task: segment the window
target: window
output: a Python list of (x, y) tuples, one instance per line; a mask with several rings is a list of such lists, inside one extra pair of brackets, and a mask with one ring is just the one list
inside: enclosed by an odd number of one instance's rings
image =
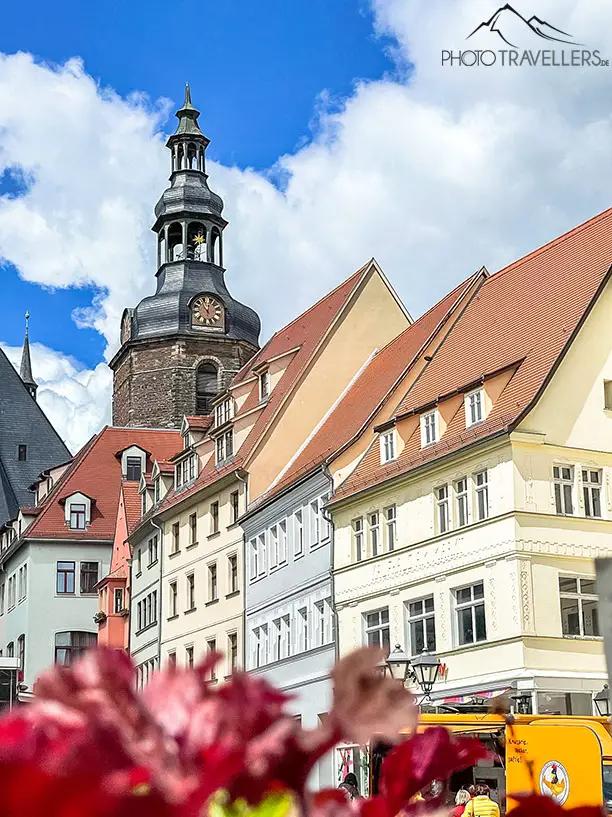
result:
[(573, 515), (573, 466), (553, 466), (553, 473), (556, 514)]
[(144, 516), (147, 512), (147, 493), (145, 489), (142, 493), (141, 498), (141, 515)]
[(137, 575), (140, 575), (142, 571), (142, 550), (139, 546), (136, 553), (137, 571)]
[(150, 593), (141, 601), (137, 604), (137, 623), (138, 631), (143, 629), (157, 622), (157, 590), (155, 590)]
[(215, 426), (221, 426), (230, 420), (232, 416), (232, 399), (227, 399), (215, 407)]
[[(208, 639), (207, 642), (207, 652), (210, 654), (216, 653), (216, 639)], [(210, 672), (210, 680), (214, 682), (217, 678), (216, 674), (216, 670), (214, 666), (212, 666)]]
[(27, 461), (27, 445), (23, 444), (19, 444), (21, 445), (18, 445), (18, 461)]
[(176, 651), (172, 651), (168, 653), (168, 665), (171, 667), (176, 667), (177, 662), (176, 657)]
[(173, 581), (169, 583), (169, 618), (173, 618), (177, 616), (177, 581)]
[(370, 553), (373, 557), (379, 555), (380, 551), (380, 534), (379, 513), (375, 512), (368, 515), (369, 540), (370, 548)]
[(443, 485), (435, 489), (435, 493), (437, 510), (437, 521), (438, 533), (444, 533), (448, 531), (450, 527), (449, 504), (448, 485)]
[(115, 614), (120, 613), (124, 609), (123, 598), (123, 589), (117, 587), (114, 591), (114, 598), (113, 609)]
[(158, 560), (158, 534), (148, 540), (148, 568), (155, 564)]
[(421, 442), (422, 448), (437, 441), (438, 436), (437, 421), (437, 411), (431, 411), (421, 416)]
[(19, 670), (23, 679), (23, 675), (25, 667), (25, 634), (23, 634), (18, 637), (17, 642), (18, 652)]
[(362, 517), (352, 520), (352, 526), (355, 560), (360, 561), (365, 558), (364, 545), (364, 539), (363, 520)]
[(384, 511), (386, 527), (387, 551), (391, 552), (395, 549), (397, 529), (396, 514), (396, 506), (392, 505), (385, 509)]
[(236, 633), (230, 633), (228, 636), (228, 642), (229, 664), (230, 672), (234, 672), (237, 668), (238, 662), (238, 638)]
[(180, 526), (178, 522), (172, 525), (172, 553), (179, 553), (179, 538)]
[(278, 560), (280, 565), (285, 564), (287, 560), (287, 523), (285, 519), (278, 524)]
[(80, 562), (80, 592), (83, 594), (91, 594), (96, 592), (95, 587), (98, 581), (99, 565), (97, 562)]
[(598, 615), (598, 598), (596, 592), (595, 579), (586, 578), (566, 577), (559, 576), (559, 586), (563, 636), (582, 636), (591, 637), (600, 635)]
[(304, 542), (303, 519), (303, 514), (302, 510), (297, 510), (294, 515), (294, 555), (296, 559), (302, 556), (304, 552)]
[(262, 372), (259, 377), (259, 388), (260, 400), (265, 400), (269, 396), (270, 390), (270, 376), (268, 371)]
[(249, 544), (250, 546), (250, 580), (253, 581), (257, 579), (259, 574), (259, 561), (258, 544), (256, 539), (252, 539)]
[(310, 502), (310, 546), (314, 547), (320, 542), (320, 515), (319, 502), (318, 499)]
[(479, 389), (470, 393), (465, 396), (465, 409), (466, 427), (469, 427), (484, 420), (484, 394), (483, 389)]
[(330, 497), (330, 494), (325, 494), (320, 498), (319, 502), (321, 525), (321, 540), (326, 542), (329, 538), (331, 533), (331, 525), (325, 507)]
[(278, 529), (276, 525), (275, 525), (270, 528), (269, 533), (270, 559), (270, 568), (273, 569), (278, 566)]
[(307, 651), (309, 647), (308, 618), (308, 611), (307, 607), (298, 608), (298, 649), (303, 652)]
[(434, 601), (432, 595), (419, 600), (406, 603), (409, 642), (411, 655), (415, 656), (426, 650), (433, 653), (436, 648), (435, 622), (434, 615)]
[(612, 380), (604, 380), (604, 407), (608, 410), (612, 410)]
[(189, 537), (190, 545), (194, 545), (197, 544), (197, 513), (192, 513), (189, 518)]
[(186, 612), (188, 612), (195, 609), (195, 575), (192, 573), (186, 576), (187, 605)]
[(263, 576), (267, 570), (266, 538), (264, 532), (257, 537), (259, 557), (258, 559), (259, 569), (259, 576)]
[(193, 455), (188, 458), (188, 462), (189, 480), (191, 481), (195, 478), (196, 474), (196, 457), (197, 456)]
[(56, 592), (59, 594), (75, 594), (75, 562), (57, 562), (56, 577)]
[(252, 647), (252, 664), (254, 668), (259, 668), (267, 663), (267, 628), (264, 626), (254, 627), (252, 631), (253, 640)]
[(365, 624), (365, 643), (369, 646), (381, 647), (385, 652), (388, 656), (390, 645), (389, 612), (387, 607), (364, 614)]
[(474, 476), (476, 500), (476, 510), (478, 522), (488, 518), (489, 513), (488, 490), (488, 472), (485, 470), (475, 474)]
[(601, 496), (602, 474), (601, 470), (583, 469), (582, 474), (583, 492), (585, 511), (586, 517), (594, 517), (601, 518)]
[(469, 509), (468, 496), (468, 484), (467, 477), (463, 477), (455, 482), (454, 486), (455, 490), (456, 516), (456, 523), (458, 527), (462, 527), (468, 524), (469, 518), (468, 507)]
[(216, 445), (216, 462), (219, 464), (228, 459), (233, 455), (233, 429), (230, 429), (217, 438)]
[(381, 463), (386, 463), (395, 459), (395, 430), (390, 430), (380, 435), (380, 447)]
[(458, 641), (459, 645), (470, 644), (486, 640), (486, 627), (484, 597), (484, 587), (482, 582), (473, 585), (457, 589), (455, 593)]
[(328, 613), (330, 606), (328, 600), (316, 601), (314, 605), (315, 623), (315, 636), (317, 646), (322, 646), (328, 641), (328, 629), (327, 625)]
[(186, 659), (185, 663), (187, 668), (192, 669), (194, 665), (194, 646), (187, 646), (185, 649)]
[(128, 456), (126, 460), (126, 480), (138, 482), (141, 478), (142, 474), (142, 461), (140, 457), (130, 457)]
[(217, 369), (211, 362), (203, 362), (198, 367), (196, 374), (196, 414), (201, 415), (209, 414), (212, 408), (212, 403), (218, 391), (218, 374)]
[(5, 583), (3, 582), (0, 586), (0, 615), (3, 615), (5, 610)]
[(95, 646), (97, 642), (97, 637), (95, 633), (77, 631), (57, 632), (55, 638), (55, 663), (66, 666), (70, 665), (88, 649)]
[(159, 503), (161, 496), (161, 481), (160, 477), (157, 477), (154, 482), (154, 500), (155, 504)]
[(219, 503), (220, 502), (216, 501), (210, 504), (210, 528), (211, 534), (219, 533)]
[(79, 503), (71, 503), (70, 507), (69, 524), (69, 528), (77, 530), (84, 530), (86, 526), (86, 508), (85, 504)]
[(27, 592), (27, 564), (24, 564), (19, 570), (19, 582), (18, 597), (19, 601), (25, 599)]
[(235, 524), (239, 517), (239, 492), (235, 491), (230, 494), (230, 516), (231, 524)]
[(216, 601), (218, 598), (217, 566), (216, 563), (211, 563), (213, 564), (208, 565), (208, 589), (209, 601)]
[(9, 577), (8, 584), (8, 609), (10, 610), (14, 608), (16, 603), (16, 577), (14, 573), (13, 575)]
[(229, 589), (230, 594), (237, 593), (239, 589), (238, 584), (238, 558), (236, 554), (228, 556)]
[[(183, 482), (182, 467), (182, 463), (178, 463), (175, 468), (175, 484), (177, 488), (181, 487)], [(144, 512), (144, 497), (143, 495), (143, 514)]]

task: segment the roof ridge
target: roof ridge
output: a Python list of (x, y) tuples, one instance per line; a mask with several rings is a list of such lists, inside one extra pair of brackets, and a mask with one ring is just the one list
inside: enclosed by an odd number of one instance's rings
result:
[(538, 256), (579, 233), (608, 216), (612, 214), (612, 208), (608, 208), (599, 213), (542, 245), (520, 257), (501, 269), (489, 276), (489, 281), (510, 272), (515, 268)]

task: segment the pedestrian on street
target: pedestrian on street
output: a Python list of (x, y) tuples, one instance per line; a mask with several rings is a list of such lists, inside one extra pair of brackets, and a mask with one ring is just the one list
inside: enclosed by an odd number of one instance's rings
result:
[(351, 801), (357, 799), (362, 799), (359, 791), (358, 782), (355, 774), (349, 771), (346, 775), (343, 781), (339, 786), (346, 796), (347, 800)]
[(470, 801), (470, 794), (466, 789), (462, 788), (457, 791), (455, 798), (455, 807), (451, 813), (451, 817), (462, 817), (465, 811), (467, 803)]
[(484, 784), (477, 784), (475, 788), (475, 796), (467, 804), (463, 813), (463, 817), (500, 817), (500, 810), (498, 805), (490, 797), (490, 789), (488, 785)]

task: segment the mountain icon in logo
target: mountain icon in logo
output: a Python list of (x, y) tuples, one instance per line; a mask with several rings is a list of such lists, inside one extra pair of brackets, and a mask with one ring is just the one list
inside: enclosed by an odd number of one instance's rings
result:
[(508, 3), (501, 7), (487, 20), (482, 22), (467, 36), (466, 40), (478, 34), (490, 33), (499, 37), (505, 43), (514, 48), (532, 46), (536, 38), (543, 39), (548, 41), (574, 45), (580, 45), (572, 39), (570, 34), (533, 15), (527, 20)]

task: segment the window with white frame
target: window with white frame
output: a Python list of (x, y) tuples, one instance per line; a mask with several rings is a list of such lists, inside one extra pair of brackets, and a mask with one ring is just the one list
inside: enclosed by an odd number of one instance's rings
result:
[(273, 623), (272, 660), (281, 660), (287, 657), (291, 654), (290, 621), (289, 615), (284, 615), (274, 620)]
[(250, 570), (249, 577), (251, 581), (255, 581), (258, 577), (259, 573), (259, 559), (258, 544), (256, 539), (252, 539), (249, 543), (250, 560), (249, 558), (250, 566)]
[(155, 564), (158, 560), (158, 536), (157, 534), (148, 540), (148, 568)]
[(321, 540), (325, 541), (329, 539), (331, 532), (331, 525), (329, 520), (328, 513), (325, 508), (325, 506), (331, 496), (327, 493), (322, 495), (319, 501), (320, 514)]
[(591, 578), (582, 578), (573, 576), (559, 576), (559, 587), (562, 627), (563, 636), (599, 637), (600, 633), (598, 610), (598, 597), (596, 592), (595, 579)]
[(456, 526), (461, 527), (466, 526), (469, 521), (469, 506), (468, 483), (467, 477), (463, 477), (455, 482), (454, 486), (455, 498)]
[(217, 563), (214, 562), (208, 565), (208, 597), (210, 603), (218, 600), (218, 582)]
[(259, 558), (258, 560), (259, 572), (258, 576), (263, 576), (267, 571), (267, 550), (266, 537), (264, 532), (257, 537), (258, 543)]
[(177, 616), (177, 600), (178, 596), (177, 585), (177, 580), (169, 582), (169, 618), (173, 618)]
[(233, 399), (228, 398), (215, 407), (215, 425), (220, 426), (229, 421), (233, 415)]
[(471, 585), (459, 588), (454, 591), (457, 629), (457, 641), (460, 646), (480, 642), (486, 640), (486, 623), (484, 597), (484, 585), (482, 581)]
[(280, 566), (287, 563), (287, 522), (285, 518), (278, 525), (278, 562)]
[(418, 600), (406, 603), (408, 639), (410, 654), (416, 656), (424, 651), (435, 652), (436, 644), (434, 603), (433, 594)]
[(172, 524), (172, 545), (171, 554), (177, 553), (179, 552), (180, 536), (180, 524), (181, 523), (177, 522)]
[(297, 510), (294, 514), (294, 557), (298, 558), (304, 555), (304, 538), (303, 515), (303, 510)]
[(161, 478), (157, 477), (154, 481), (154, 501), (156, 505), (161, 499)]
[(266, 625), (264, 625), (253, 628), (252, 633), (253, 638), (252, 642), (253, 646), (252, 657), (252, 664), (253, 668), (258, 668), (264, 666), (268, 661), (268, 656), (267, 652), (268, 644), (268, 634)]
[(366, 556), (364, 548), (364, 535), (363, 518), (359, 517), (352, 521), (353, 544), (354, 556), (356, 561), (362, 561)]
[(480, 388), (465, 395), (465, 412), (466, 428), (481, 422), (484, 418), (484, 390)]
[(380, 520), (378, 511), (368, 514), (369, 551), (371, 556), (378, 556), (381, 551)]
[(310, 547), (314, 547), (320, 543), (320, 513), (319, 500), (315, 499), (310, 504)]
[(397, 531), (397, 525), (396, 506), (392, 505), (384, 509), (386, 532), (386, 543), (387, 551), (390, 552), (394, 550), (396, 545)]
[(195, 573), (191, 573), (186, 576), (186, 613), (196, 609), (195, 608)]
[(237, 554), (232, 554), (228, 556), (228, 578), (229, 594), (233, 594), (239, 592), (238, 575), (238, 558)]
[(476, 515), (479, 522), (489, 517), (489, 510), (488, 474), (486, 469), (474, 474), (474, 481), (476, 505)]
[(277, 525), (273, 525), (269, 530), (270, 567), (270, 569), (277, 569), (279, 562), (279, 537)]
[(233, 454), (233, 429), (229, 429), (216, 439), (216, 464), (220, 464), (230, 458)]
[(259, 394), (260, 400), (264, 400), (268, 398), (270, 391), (270, 376), (269, 371), (266, 370), (259, 375)]
[(70, 504), (69, 519), (69, 528), (76, 530), (84, 530), (86, 527), (86, 504), (73, 502)]
[(448, 485), (446, 484), (435, 488), (436, 511), (437, 531), (439, 533), (446, 533), (450, 528), (449, 497), (449, 492)]
[(556, 513), (564, 515), (573, 515), (573, 495), (574, 473), (573, 466), (567, 466), (557, 465), (553, 467), (553, 476), (555, 503)]
[(379, 647), (385, 650), (386, 654), (388, 655), (390, 647), (389, 611), (387, 606), (364, 614), (364, 623), (365, 645), (370, 646)]
[(306, 652), (309, 648), (308, 614), (308, 608), (305, 606), (298, 609), (297, 623), (298, 634), (297, 632), (298, 644), (298, 649), (302, 652)]
[(582, 469), (582, 485), (585, 513), (587, 517), (601, 518), (602, 514), (601, 505), (602, 471), (599, 469)]
[(438, 438), (438, 414), (436, 410), (423, 414), (420, 419), (421, 435), (421, 446), (424, 447), (432, 444), (436, 442)]
[(238, 667), (238, 636), (236, 632), (228, 633), (227, 650), (230, 674), (236, 671)]
[(380, 435), (380, 455), (382, 464), (389, 462), (395, 459), (396, 455), (395, 434), (395, 430), (391, 428), (391, 430), (384, 432)]
[(321, 646), (326, 643), (326, 608), (323, 600), (315, 602), (314, 607), (313, 606), (314, 615), (315, 646)]

